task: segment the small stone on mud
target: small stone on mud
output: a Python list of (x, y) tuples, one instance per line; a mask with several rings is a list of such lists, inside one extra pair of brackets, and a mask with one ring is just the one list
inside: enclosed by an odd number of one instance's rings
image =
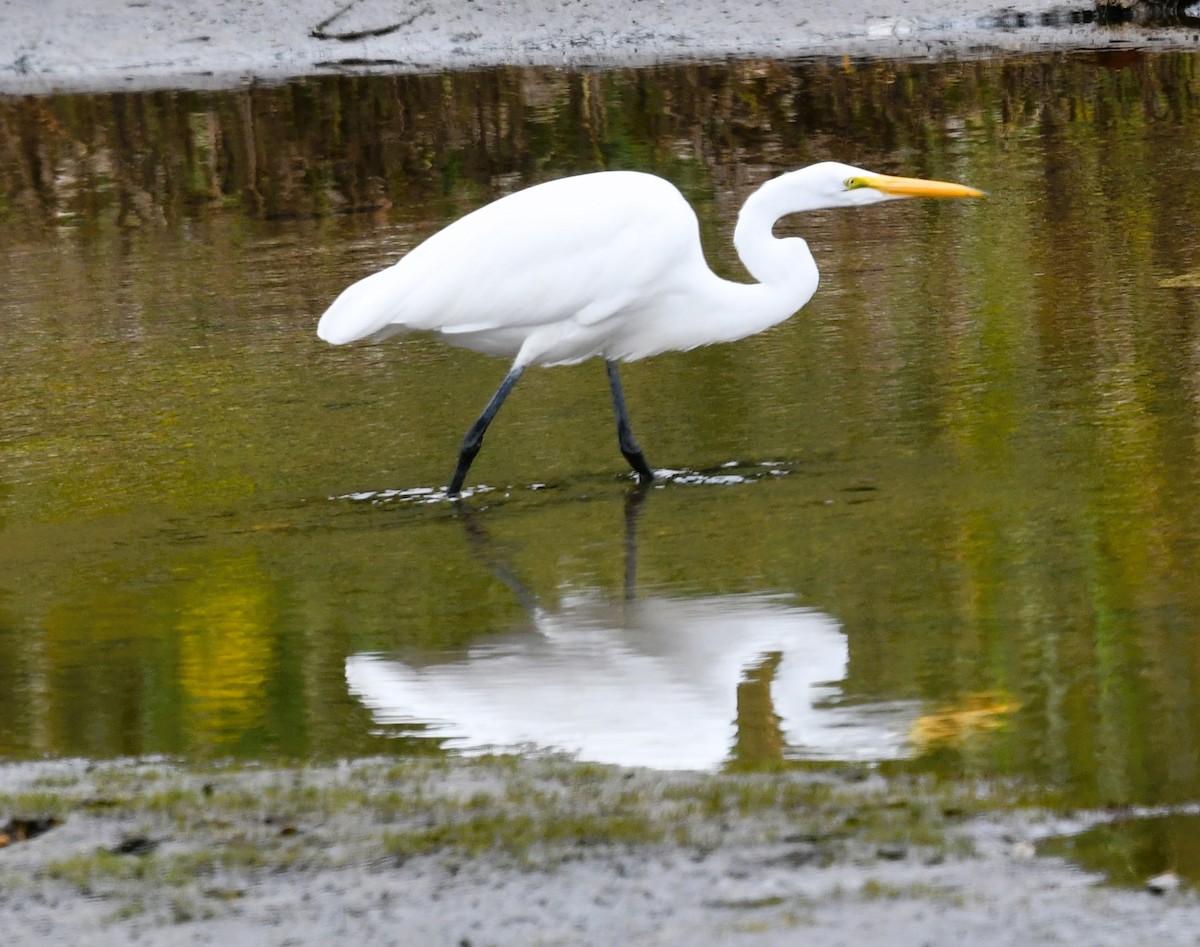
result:
[(1158, 895), (1163, 895), (1174, 891), (1178, 889), (1181, 883), (1179, 875), (1172, 871), (1166, 871), (1147, 880), (1146, 885), (1146, 889), (1152, 893)]
[(796, 868), (811, 864), (817, 860), (820, 854), (818, 848), (814, 845), (806, 845), (794, 848), (771, 860), (768, 864)]
[(150, 854), (161, 844), (156, 840), (143, 836), (131, 836), (123, 839), (110, 850), (112, 854), (141, 856)]

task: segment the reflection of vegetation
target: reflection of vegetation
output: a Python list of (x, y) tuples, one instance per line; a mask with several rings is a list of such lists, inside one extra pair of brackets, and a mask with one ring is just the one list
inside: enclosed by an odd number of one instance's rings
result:
[[(723, 235), (744, 191), (773, 170), (824, 156), (968, 181), (993, 189), (988, 205), (882, 208), (870, 218), (813, 214), (803, 225), (823, 268), (823, 289), (802, 318), (748, 342), (632, 366), (626, 383), (638, 427), (659, 463), (781, 462), (789, 475), (739, 488), (674, 488), (652, 493), (640, 535), (642, 582), (707, 593), (788, 589), (845, 623), (852, 653), (847, 689), (856, 697), (914, 697), (961, 710), (970, 694), (996, 693), (1019, 708), (977, 739), (933, 741), (929, 766), (1033, 773), (1107, 801), (1195, 795), (1200, 785), (1198, 415), (1200, 372), (1194, 240), (1200, 192), (1192, 167), (1200, 135), (1200, 58), (1126, 55), (948, 63), (743, 63), (598, 73), (505, 69), (466, 75), (314, 80), (242, 91), (0, 99), (0, 256), (9, 275), (0, 330), (3, 602), (0, 681), (0, 749), (94, 753), (226, 748), (187, 713), (205, 693), (237, 751), (295, 754), (376, 749), (364, 712), (347, 697), (340, 662), (349, 651), (415, 648), (451, 653), (477, 635), (518, 627), (522, 609), (470, 553), (459, 523), (438, 508), (325, 499), (368, 487), (440, 484), (464, 423), (492, 391), (503, 366), (423, 341), (344, 355), (315, 346), (311, 323), (334, 290), (479, 200), (541, 178), (600, 167), (636, 166), (666, 173), (696, 201), (716, 268), (736, 272)], [(549, 492), (496, 491), (488, 525), (547, 608), (560, 588), (590, 585), (622, 594), (619, 505), (602, 371), (533, 372), (497, 427), (481, 476), (495, 485), (550, 483)]]
[(785, 64), (758, 62), (590, 73), (510, 68), (458, 75), (312, 79), (230, 93), (167, 92), (132, 95), (30, 97), (0, 101), (0, 170), (9, 218), (101, 222), (175, 221), (215, 202), (239, 205), (255, 214), (287, 217), (395, 205), (400, 213), (426, 212), (446, 199), (476, 201), (490, 190), (546, 175), (618, 166), (656, 169), (694, 188), (727, 188), (759, 166), (789, 166), (827, 155), (852, 156), (863, 163), (944, 175), (965, 126), (994, 140), (1065, 128), (1100, 131), (1116, 120), (1127, 126), (1120, 140), (1136, 146), (1145, 122), (1168, 118), (1193, 122), (1199, 109), (1195, 57), (1179, 55), (1124, 60), (1122, 70), (1105, 73), (1066, 59), (986, 61), (934, 66), (902, 62)]
[(967, 694), (959, 705), (937, 706), (914, 722), (911, 735), (912, 741), (921, 747), (941, 745), (960, 745), (1005, 725), (1007, 716), (1019, 708), (1002, 694)]
[(1174, 872), (1193, 885), (1200, 883), (1200, 817), (1193, 813), (1122, 819), (1099, 825), (1077, 835), (1049, 839), (1039, 847), (1043, 853), (1071, 858), (1086, 870), (1105, 873), (1112, 884), (1142, 888), (1150, 878), (1165, 871)]
[(731, 762), (737, 770), (767, 769), (782, 763), (786, 742), (771, 697), (771, 688), (775, 673), (783, 655), (775, 652), (766, 656), (757, 666), (747, 669), (737, 691), (736, 737), (731, 756)]
[(186, 726), (198, 742), (219, 744), (228, 742), (261, 725), (262, 703), (272, 663), (271, 646), (272, 617), (265, 578), (250, 559), (245, 559), (203, 564), (196, 578), (185, 586), (178, 625), (180, 660), (179, 674), (190, 712)]
[(20, 647), (23, 637), (17, 633), (15, 621), (0, 607), (0, 722), (0, 757), (17, 752), (23, 748), (16, 734), (29, 730), (31, 713), (27, 703), (31, 680), (37, 675), (30, 657), (21, 653)]

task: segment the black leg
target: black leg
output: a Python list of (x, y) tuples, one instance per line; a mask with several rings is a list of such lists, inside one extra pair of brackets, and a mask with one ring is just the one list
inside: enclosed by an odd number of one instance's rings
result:
[(450, 496), (458, 495), (471, 465), (482, 445), (484, 433), (523, 372), (524, 367), (514, 365), (479, 417), (466, 434), (460, 450), (458, 463), (448, 491)]
[(624, 507), (625, 546), (624, 579), (624, 596), (626, 601), (632, 601), (636, 598), (637, 578), (637, 557), (638, 553), (637, 534), (637, 522), (649, 491), (649, 483), (640, 482), (636, 488), (626, 493)]
[(648, 484), (654, 480), (654, 475), (632, 433), (617, 364), (615, 360), (605, 360), (611, 391), (620, 450), (643, 484)]

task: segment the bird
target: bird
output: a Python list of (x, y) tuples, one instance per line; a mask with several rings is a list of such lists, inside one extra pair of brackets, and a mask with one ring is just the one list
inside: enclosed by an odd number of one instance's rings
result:
[(642, 486), (656, 477), (633, 433), (618, 368), (619, 363), (749, 337), (788, 319), (810, 300), (818, 286), (818, 269), (805, 239), (774, 236), (773, 227), (783, 217), (807, 211), (860, 206), (907, 197), (979, 198), (985, 193), (961, 184), (882, 174), (827, 160), (769, 178), (743, 202), (732, 238), (739, 258), (754, 282), (731, 281), (714, 274), (704, 258), (697, 215), (680, 191), (663, 177), (635, 170), (604, 170), (549, 180), (505, 195), (463, 216), (421, 242), (391, 266), (360, 279), (342, 291), (318, 320), (317, 337), (335, 345), (417, 331), (434, 333), (451, 345), (512, 360), (508, 374), (464, 437), (446, 495), (458, 498), (488, 427), (525, 370), (532, 365), (572, 365), (597, 357), (605, 361), (620, 450)]

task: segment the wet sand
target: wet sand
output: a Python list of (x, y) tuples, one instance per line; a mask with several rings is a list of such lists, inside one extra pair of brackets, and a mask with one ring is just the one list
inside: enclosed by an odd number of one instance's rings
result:
[(1160, 895), (1111, 888), (1060, 860), (1034, 854), (1038, 838), (1088, 827), (1105, 815), (1052, 816), (1021, 805), (1019, 787), (946, 785), (911, 777), (886, 778), (867, 767), (740, 777), (672, 774), (544, 760), (494, 759), (478, 761), (368, 761), (290, 769), (67, 761), (0, 767), (0, 826), (14, 805), (64, 820), (38, 837), (0, 848), (0, 939), (5, 945), (115, 944), (464, 945), (796, 945), (983, 944), (1191, 945), (1200, 926), (1200, 899), (1187, 889)]
[(1195, 46), (1195, 29), (1103, 28), (1088, 22), (1093, 6), (1080, 1), (1022, 0), (1015, 6), (992, 0), (844, 0), (835, 4), (796, 4), (780, 0), (740, 3), (729, 0), (638, 0), (619, 6), (595, 0), (299, 0), (283, 4), (229, 0), (101, 0), (81, 5), (68, 0), (0, 1), (0, 92), (31, 93), (177, 87), (224, 87), (251, 80), (274, 80), (325, 71), (429, 71), (515, 64), (616, 67), (656, 62), (741, 57), (873, 56), (934, 58), (1055, 49)]

